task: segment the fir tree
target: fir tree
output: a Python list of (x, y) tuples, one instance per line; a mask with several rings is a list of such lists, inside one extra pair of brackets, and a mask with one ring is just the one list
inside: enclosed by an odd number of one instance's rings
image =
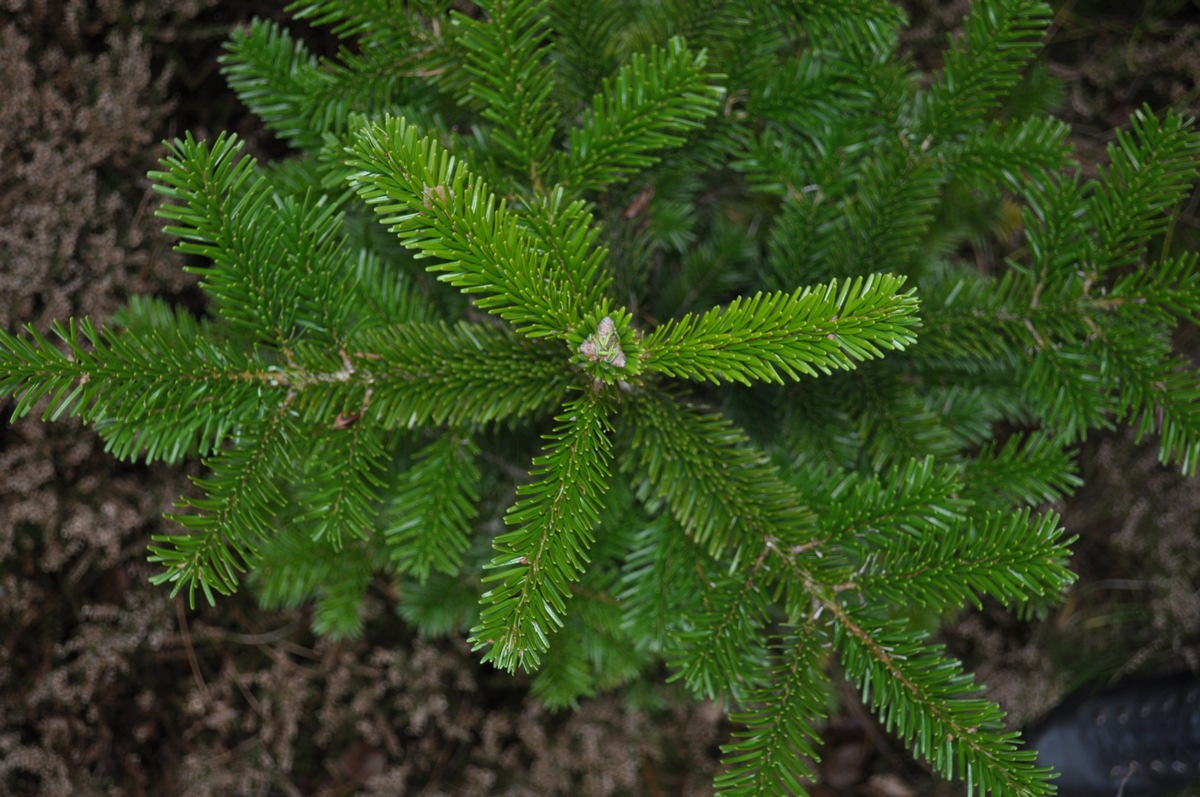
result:
[[(466, 632), (485, 661), (536, 672), (535, 691), (553, 707), (635, 679), (661, 663), (696, 696), (727, 698), (738, 726), (716, 786), (725, 795), (801, 793), (811, 772), (831, 667), (843, 670), (886, 726), (939, 772), (983, 793), (1041, 795), (1052, 787), (968, 673), (929, 638), (927, 619), (988, 598), (1031, 612), (1049, 605), (1070, 581), (1067, 535), (1044, 505), (1076, 487), (1071, 448), (1090, 430), (1127, 422), (1160, 439), (1162, 459), (1194, 472), (1200, 452), (1200, 378), (1170, 350), (1171, 328), (1200, 314), (1195, 254), (1151, 256), (1195, 174), (1200, 137), (1179, 115), (1137, 112), (1097, 180), (1081, 180), (1062, 125), (1045, 114), (1044, 81), (1026, 81), (1051, 13), (1033, 0), (980, 0), (928, 83), (897, 48), (903, 13), (885, 0), (760, 2), (489, 0), (468, 16), (444, 0), (293, 2), (295, 18), (328, 27), (348, 42), (336, 59), (317, 58), (280, 25), (258, 21), (231, 41), (223, 70), (242, 99), (296, 154), (281, 163), (257, 164), (234, 135), (176, 140), (153, 178), (165, 201), (160, 210), (210, 300), (205, 318), (137, 297), (106, 327), (84, 318), (0, 338), (0, 393), (14, 397), (16, 417), (42, 406), (46, 420), (73, 413), (94, 426), (115, 456), (152, 462), (200, 457), (206, 472), (173, 515), (180, 532), (150, 541), (161, 584), (212, 601), (250, 577), (267, 606), (315, 601), (318, 632), (357, 635), (361, 598), (375, 572), (395, 581), (402, 615), (427, 633)], [(531, 450), (512, 497), (512, 452)], [(982, 236), (995, 256), (981, 265), (971, 254)]]

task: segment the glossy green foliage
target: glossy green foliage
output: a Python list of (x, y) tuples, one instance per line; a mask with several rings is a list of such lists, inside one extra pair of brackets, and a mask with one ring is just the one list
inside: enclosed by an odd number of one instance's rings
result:
[(1044, 795), (1051, 787), (967, 673), (911, 621), (991, 600), (1034, 612), (1070, 584), (1068, 537), (1046, 505), (1077, 487), (1070, 447), (1090, 430), (1126, 421), (1161, 440), (1162, 458), (1192, 472), (1200, 455), (1200, 378), (1170, 348), (1172, 327), (1200, 318), (1200, 280), (1194, 253), (1150, 254), (1195, 176), (1200, 140), (1188, 119), (1139, 111), (1095, 180), (1080, 179), (1063, 124), (1047, 116), (1024, 78), (1051, 17), (1044, 2), (979, 0), (936, 73), (922, 80), (898, 47), (904, 14), (885, 0), (760, 2), (493, 0), (479, 3), (293, 2), (292, 13), (349, 41), (336, 58), (316, 58), (280, 25), (258, 21), (231, 41), (223, 69), (243, 101), (296, 150), (294, 159), (264, 166), (245, 156), (235, 136), (174, 141), (153, 178), (164, 200), (160, 211), (210, 301), (204, 319), (138, 297), (106, 328), (85, 319), (0, 338), (0, 393), (15, 399), (15, 414), (80, 415), (124, 458), (204, 461), (204, 473), (173, 515), (180, 531), (150, 541), (160, 583), (212, 600), (250, 578), (266, 606), (315, 605), (315, 629), (335, 636), (362, 633), (359, 606), (373, 577), (390, 579), (400, 614), (426, 634), (461, 633), (496, 667), (534, 671), (534, 692), (555, 708), (650, 675), (662, 666), (696, 696), (726, 699), (737, 725), (716, 788), (727, 795), (803, 793), (813, 773), (831, 666), (841, 668), (890, 730), (941, 774), (993, 795)]

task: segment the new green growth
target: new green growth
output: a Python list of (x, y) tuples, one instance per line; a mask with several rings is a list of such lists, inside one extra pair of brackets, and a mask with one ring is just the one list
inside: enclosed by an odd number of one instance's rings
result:
[(832, 669), (844, 671), (886, 727), (941, 774), (993, 795), (1048, 795), (1050, 783), (965, 670), (930, 639), (931, 619), (990, 598), (1031, 613), (1049, 606), (1070, 582), (1068, 537), (1046, 505), (1077, 486), (1070, 449), (1090, 431), (1124, 422), (1159, 438), (1163, 460), (1193, 472), (1200, 452), (1200, 378), (1171, 348), (1171, 330), (1200, 311), (1196, 254), (1156, 254), (1174, 208), (1195, 181), (1200, 139), (1188, 119), (1140, 111), (1115, 139), (1097, 179), (1082, 179), (1036, 59), (1052, 12), (1032, 0), (977, 1), (934, 75), (920, 75), (898, 45), (904, 12), (883, 0), (775, 0), (768, 2), (489, 0), (462, 14), (462, 2), (293, 2), (292, 14), (345, 40), (336, 58), (318, 58), (281, 25), (258, 21), (230, 41), (223, 71), (241, 98), (295, 153), (281, 162), (257, 164), (234, 135), (176, 140), (152, 177), (164, 200), (160, 212), (209, 299), (203, 318), (143, 296), (103, 327), (86, 318), (0, 338), (0, 394), (15, 397), (15, 414), (78, 415), (104, 437), (114, 456), (151, 462), (201, 458), (205, 472), (171, 516), (179, 530), (149, 544), (161, 584), (212, 601), (249, 580), (268, 607), (314, 602), (318, 633), (358, 635), (362, 598), (377, 574), (393, 582), (402, 615), (424, 633), (466, 633), (484, 661), (533, 672), (536, 694), (555, 708), (665, 670), (698, 698), (724, 698), (737, 726), (715, 786), (721, 795), (801, 793), (812, 777)]

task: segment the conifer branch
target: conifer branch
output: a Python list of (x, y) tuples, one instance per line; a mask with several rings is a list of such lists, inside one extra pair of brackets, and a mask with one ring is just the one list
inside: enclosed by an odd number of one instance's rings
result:
[[(530, 338), (558, 334), (568, 331), (583, 308), (581, 296), (569, 288), (574, 280), (532, 243), (530, 234), (503, 201), (498, 202), (490, 189), (432, 137), (418, 139), (417, 130), (402, 119), (390, 118), (361, 128), (349, 152), (354, 184), (363, 200), (381, 216), (380, 221), (396, 233), (406, 247), (419, 250), (418, 257), (435, 257), (442, 261), (428, 269), (467, 294), (484, 294), (475, 304), (505, 319)], [(584, 267), (584, 263), (569, 263), (568, 270)]]
[(370, 29), (354, 50), (342, 48), (335, 60), (313, 56), (302, 41), (294, 39), (287, 29), (274, 22), (255, 18), (247, 29), (234, 32), (220, 61), (223, 74), (242, 102), (259, 116), (266, 126), (299, 150), (320, 152), (329, 136), (341, 136), (349, 127), (352, 114), (405, 104), (410, 114), (427, 103), (425, 92), (416, 90), (416, 77), (432, 77), (445, 68), (446, 47), (438, 26), (426, 24), (411, 6), (365, 8), (363, 3), (291, 3), (301, 14), (325, 22), (341, 20), (334, 32), (349, 35)]
[[(0, 338), (0, 397), (14, 399), (16, 414), (79, 415), (118, 456), (177, 461), (197, 451), (207, 470), (172, 516), (184, 533), (153, 537), (154, 581), (212, 601), (251, 570), (265, 604), (292, 607), (314, 600), (314, 630), (338, 636), (361, 633), (363, 596), (379, 567), (395, 579), (399, 613), (423, 634), (469, 631), (472, 645), (499, 668), (535, 670), (534, 693), (554, 707), (638, 677), (663, 664), (696, 695), (733, 700), (740, 729), (725, 750), (722, 794), (800, 792), (811, 778), (830, 647), (887, 727), (945, 776), (964, 775), (970, 791), (1041, 797), (1050, 787), (958, 664), (900, 617), (995, 600), (1039, 609), (1070, 583), (1067, 537), (1052, 514), (1031, 509), (1076, 487), (1069, 442), (1122, 421), (1160, 437), (1160, 454), (1190, 472), (1200, 466), (1200, 377), (1172, 348), (1171, 328), (1200, 318), (1196, 254), (1149, 258), (1149, 238), (1171, 232), (1169, 211), (1197, 177), (1200, 136), (1186, 118), (1139, 113), (1096, 182), (1075, 177), (1064, 126), (1036, 110), (1018, 83), (1050, 19), (1046, 2), (977, 0), (930, 91), (900, 50), (902, 11), (885, 0), (773, 0), (752, 4), (665, 0), (619, 16), (578, 0), (484, 0), (480, 22), (449, 0), (297, 0), (294, 13), (352, 39), (335, 59), (317, 59), (280, 25), (258, 21), (236, 36), (222, 65), (239, 95), (300, 154), (260, 169), (234, 136), (173, 142), (154, 177), (166, 201), (160, 212), (211, 300), (205, 320), (135, 297), (109, 330), (84, 320)], [(499, 537), (486, 533), (512, 473), (510, 434), (554, 419)], [(411, 266), (424, 257), (451, 292)], [(494, 463), (501, 482), (482, 484), (481, 461)], [(996, 443), (1001, 426), (1037, 430)], [(1020, 204), (1025, 243), (1010, 243)], [(692, 398), (679, 381), (705, 382)], [(664, 150), (691, 146), (663, 164)]]
[[(1035, 277), (1020, 266), (995, 280), (969, 275), (957, 279), (951, 274), (927, 282), (922, 291), (923, 320), (919, 347), (914, 349), (914, 355), (932, 358), (968, 358), (976, 371), (982, 370), (981, 359), (1003, 364), (1010, 373), (1022, 367), (1019, 363), (1037, 352), (1079, 342), (1091, 334), (1108, 310), (1103, 301), (1082, 300), (1080, 282), (1061, 272), (1055, 274), (1045, 270)], [(1050, 261), (1044, 268), (1055, 269), (1065, 266), (1066, 260), (1046, 252)], [(1056, 238), (1061, 231), (1048, 230)]]
[(1024, 363), (1021, 370), (1022, 386), (1041, 418), (1067, 442), (1080, 441), (1087, 430), (1112, 428), (1117, 405), (1115, 398), (1104, 387), (1105, 378), (1089, 353), (1087, 343), (1073, 343), (1039, 349)]
[(384, 327), (406, 323), (429, 323), (438, 317), (436, 310), (417, 287), (415, 276), (405, 272), (398, 272), (376, 252), (360, 249), (353, 257), (349, 266), (352, 279), (350, 328), (357, 333), (373, 327)]
[(768, 617), (765, 589), (751, 573), (722, 573), (711, 560), (702, 571), (708, 579), (699, 609), (688, 618), (685, 625), (673, 634), (667, 653), (668, 665), (675, 671), (669, 680), (681, 680), (694, 695), (708, 699), (718, 699), (727, 695), (741, 700), (747, 689), (763, 686), (757, 679), (764, 673), (766, 659), (764, 627)]
[(1088, 206), (1088, 214), (1098, 233), (1086, 259), (1093, 272), (1101, 272), (1133, 264), (1144, 250), (1148, 240), (1166, 229), (1168, 218), (1165, 211), (1179, 203), (1194, 184), (1200, 171), (1200, 135), (1189, 121), (1171, 112), (1160, 122), (1148, 108), (1135, 112), (1131, 122), (1132, 133), (1118, 131), (1116, 140), (1108, 149), (1110, 165), (1103, 171)]
[(56, 326), (51, 330), (68, 348), (62, 353), (46, 338), (29, 327), (26, 338), (0, 331), (0, 395), (14, 395), (17, 399), (13, 417), (23, 417), (44, 397), (51, 397), (43, 417), (51, 420), (67, 413), (99, 426), (114, 454), (126, 459), (141, 454), (148, 461), (163, 459), (171, 462), (196, 449), (203, 455), (216, 449), (245, 417), (253, 417), (260, 405), (283, 401), (284, 389), (270, 383), (269, 374), (242, 348), (226, 342), (216, 343), (186, 334), (199, 328), (187, 321), (174, 328), (137, 330), (122, 335), (110, 329), (99, 330), (87, 319)]
[(1005, 125), (995, 122), (982, 130), (968, 135), (964, 140), (949, 147), (942, 156), (951, 162), (954, 178), (984, 191), (993, 191), (996, 185), (1003, 185), (1010, 191), (1025, 193), (1031, 186), (1047, 179), (1047, 174), (1059, 169), (1069, 156), (1067, 137), (1070, 131), (1069, 126), (1058, 120), (1047, 117), (1033, 116), (1019, 122)]
[[(593, 696), (625, 684), (638, 677), (655, 658), (631, 643), (629, 635), (621, 626), (621, 606), (605, 594), (598, 600), (588, 599), (596, 595), (581, 584), (575, 589), (581, 599), (573, 603), (563, 628), (555, 638), (555, 643), (543, 657), (541, 665), (533, 681), (532, 692), (550, 709), (579, 708), (579, 698)], [(597, 569), (592, 567), (584, 579), (589, 581)]]
[(896, 374), (880, 369), (860, 369), (844, 378), (843, 400), (856, 420), (856, 431), (870, 470), (880, 471), (911, 460), (920, 460), (926, 457), (945, 458), (952, 457), (961, 445), (938, 408), (907, 390)]
[(345, 539), (366, 539), (375, 526), (376, 508), (384, 482), (383, 475), (389, 455), (381, 429), (372, 425), (358, 423), (354, 415), (348, 413), (311, 437), (311, 446), (302, 456), (305, 466), (297, 478), (302, 512), (294, 519), (296, 524), (309, 529), (314, 539), (327, 538), (335, 551), (341, 550)]
[(981, 607), (980, 595), (989, 595), (1006, 604), (1021, 605), (1048, 595), (1058, 594), (1075, 580), (1068, 568), (1069, 546), (1075, 537), (1064, 537), (1056, 515), (1050, 512), (1031, 519), (1029, 507), (1017, 512), (989, 512), (976, 527), (956, 527), (945, 533), (923, 533), (915, 537), (890, 535), (883, 548), (871, 554), (864, 575), (854, 582), (870, 604), (882, 599), (899, 606), (922, 605), (938, 612), (969, 603)]
[(606, 267), (609, 248), (599, 244), (601, 229), (582, 199), (568, 202), (566, 192), (560, 185), (552, 191), (532, 197), (528, 217), (524, 219), (528, 229), (537, 242), (538, 249), (547, 253), (555, 273), (567, 280), (571, 291), (579, 296), (579, 306), (587, 308), (603, 306), (612, 282), (612, 275)]
[(715, 786), (720, 797), (755, 797), (766, 794), (803, 794), (816, 776), (809, 762), (820, 760), (816, 749), (820, 741), (815, 724), (826, 712), (827, 695), (813, 680), (810, 674), (822, 668), (824, 636), (811, 624), (794, 629), (773, 646), (768, 672), (762, 679), (762, 685), (747, 690), (742, 707), (731, 712), (730, 719), (745, 728), (732, 734), (734, 741), (722, 746), (724, 771), (717, 776)]
[[(828, 264), (838, 256), (839, 239), (842, 232), (842, 204), (823, 201), (823, 190), (849, 189), (852, 182), (845, 175), (837, 176), (824, 170), (834, 166), (827, 160), (813, 166), (819, 170), (813, 177), (821, 183), (810, 183), (815, 190), (819, 185), (821, 192), (808, 196), (802, 195), (784, 203), (770, 241), (769, 260), (771, 284), (783, 289), (804, 281), (801, 275), (815, 275), (815, 280), (831, 276), (831, 270)], [(802, 187), (804, 182), (795, 180)]]
[(202, 277), (202, 286), (213, 299), (224, 320), (262, 338), (284, 352), (303, 326), (334, 339), (347, 313), (348, 299), (333, 285), (345, 262), (340, 234), (341, 219), (338, 205), (313, 192), (299, 199), (278, 196), (269, 182), (256, 172), (254, 159), (238, 157), (243, 144), (234, 136), (221, 135), (211, 144), (195, 141), (189, 134), (185, 140), (172, 143), (169, 156), (160, 161), (167, 171), (150, 172), (157, 191), (168, 198), (156, 214), (173, 222), (164, 229), (182, 240), (175, 250), (209, 259), (212, 265), (188, 268)]
[(273, 22), (254, 20), (248, 29), (234, 33), (221, 60), (223, 73), (240, 100), (260, 117), (266, 126), (298, 149), (315, 150), (321, 147), (324, 132), (336, 132), (339, 121), (344, 121), (350, 111), (343, 98), (337, 97), (336, 79), (332, 73), (321, 69), (316, 57), (309, 53), (303, 42), (294, 40), (286, 29)]
[[(695, 616), (703, 608), (710, 570), (714, 570), (714, 560), (689, 538), (670, 516), (658, 516), (647, 521), (637, 534), (621, 566), (620, 590), (617, 594), (622, 607), (623, 625), (635, 638), (639, 648), (658, 654), (677, 643), (679, 632), (688, 626), (688, 618)], [(727, 578), (729, 573), (717, 569), (716, 578)]]
[(360, 637), (363, 629), (362, 603), (371, 581), (370, 549), (361, 541), (335, 549), (328, 538), (315, 538), (302, 526), (285, 526), (259, 544), (261, 560), (271, 565), (255, 570), (256, 595), (263, 608), (295, 610), (310, 598), (314, 600), (312, 631), (335, 639)]
[(939, 465), (932, 456), (902, 461), (881, 473), (868, 476), (846, 475), (828, 495), (828, 500), (820, 509), (820, 524), (827, 533), (829, 541), (842, 545), (853, 545), (855, 539), (866, 539), (885, 530), (888, 538), (954, 537), (954, 531), (968, 520), (971, 502), (962, 496), (963, 486), (958, 467)]
[(518, 489), (519, 501), (509, 509), (505, 521), (519, 527), (494, 539), (496, 554), (488, 567), (494, 571), (484, 581), (495, 585), (481, 596), (483, 606), (479, 625), (472, 629), (472, 642), (476, 650), (487, 649), (483, 659), (511, 672), (519, 666), (527, 670), (536, 669), (542, 653), (549, 648), (551, 634), (562, 626), (571, 582), (578, 581), (584, 569), (607, 486), (611, 448), (608, 419), (609, 403), (601, 396), (586, 394), (568, 403), (553, 434), (547, 437), (549, 449), (534, 460), (533, 482)]
[(471, 568), (471, 574), (454, 577), (439, 573), (432, 573), (425, 583), (401, 582), (405, 597), (397, 608), (404, 620), (424, 635), (439, 636), (451, 633), (462, 635), (477, 622), (479, 608), (478, 570), (486, 560), (488, 549), (476, 543), (465, 558), (467, 566)]
[(1032, 58), (1052, 17), (1052, 11), (1047, 4), (1038, 0), (993, 0), (985, 5), (972, 9), (964, 21), (964, 33), (961, 39), (952, 40), (941, 71), (929, 92), (925, 123), (928, 136), (939, 142), (970, 129), (980, 121), (985, 113), (996, 107), (1019, 81), (1022, 67)]
[(194, 607), (196, 590), (200, 589), (211, 606), (215, 601), (214, 593), (229, 595), (236, 590), (239, 572), (245, 572), (258, 558), (257, 542), (273, 534), (272, 521), (287, 502), (277, 482), (295, 460), (294, 443), (300, 439), (300, 429), (281, 406), (254, 425), (248, 425), (229, 447), (203, 461), (209, 475), (191, 480), (204, 494), (200, 497), (186, 496), (177, 504), (177, 508), (194, 511), (166, 515), (185, 529), (185, 534), (152, 536), (149, 561), (160, 564), (164, 569), (150, 579), (154, 584), (173, 583), (172, 596), (186, 588), (190, 607)]
[(389, 0), (292, 0), (285, 9), (293, 19), (304, 20), (313, 26), (328, 27), (331, 33), (340, 38), (364, 38), (373, 43), (381, 39), (406, 39), (416, 36), (419, 31), (438, 28), (438, 22), (451, 4), (450, 0), (409, 0), (399, 5)]
[[(752, 104), (748, 110), (759, 116), (773, 120), (773, 124), (759, 136), (746, 143), (751, 148), (735, 166), (753, 176), (757, 189), (784, 194), (783, 181), (801, 172), (791, 157), (800, 153), (791, 150), (793, 143), (777, 129), (778, 124), (801, 129), (808, 129), (836, 113), (845, 111), (842, 100), (852, 102), (854, 98), (843, 96), (847, 88), (840, 66), (810, 52), (795, 60), (775, 65), (764, 79), (763, 92), (746, 99)], [(804, 11), (797, 11), (797, 19), (803, 19), (807, 26), (813, 19)]]
[(1027, 203), (1022, 213), (1030, 256), (1030, 267), (1038, 280), (1038, 284), (1061, 283), (1077, 270), (1079, 261), (1083, 259), (1086, 243), (1084, 231), (1079, 223), (1080, 208), (1084, 206), (1088, 188), (1077, 176), (1065, 176), (1058, 174), (1027, 182), (1022, 188), (1022, 194)]
[(833, 616), (834, 645), (844, 666), (889, 732), (897, 734), (919, 755), (927, 759), (940, 775), (965, 779), (968, 793), (1037, 797), (1053, 794), (1049, 768), (1034, 766), (1035, 751), (1018, 749), (1017, 733), (1004, 730), (1002, 713), (994, 703), (979, 697), (970, 675), (963, 673), (960, 663), (941, 655), (941, 647), (925, 642), (924, 635), (894, 622), (881, 621), (831, 601), (822, 602)]
[(854, 367), (855, 362), (882, 356), (884, 350), (902, 350), (917, 339), (911, 330), (916, 324), (917, 301), (912, 291), (898, 293), (905, 278), (888, 275), (873, 275), (787, 293), (759, 294), (745, 301), (739, 299), (724, 308), (662, 325), (643, 342), (644, 368), (672, 375), (714, 382), (735, 381), (750, 385), (752, 380), (782, 383), (784, 375), (791, 380)]
[(834, 259), (829, 268), (835, 274), (848, 275), (868, 273), (890, 268), (903, 272), (908, 269), (934, 219), (934, 212), (945, 177), (942, 169), (935, 169), (927, 158), (911, 156), (887, 168), (877, 162), (864, 163), (859, 175), (857, 200), (844, 206), (841, 232), (834, 250)]
[(1137, 316), (1154, 323), (1175, 326), (1181, 321), (1200, 326), (1200, 253), (1186, 252), (1178, 256), (1166, 258), (1155, 265), (1147, 265), (1123, 275), (1117, 279), (1106, 299), (1130, 317)]
[(1159, 458), (1161, 462), (1176, 462), (1185, 474), (1193, 474), (1200, 463), (1200, 380), (1190, 366), (1177, 358), (1159, 352), (1157, 357), (1147, 357), (1147, 347), (1138, 347), (1129, 340), (1118, 346), (1113, 341), (1106, 346), (1107, 360), (1114, 382), (1126, 386), (1115, 403), (1114, 411), (1119, 419), (1134, 418), (1138, 441), (1152, 431), (1160, 436)]
[(977, 506), (987, 505), (999, 509), (1010, 506), (1015, 500), (1031, 506), (1056, 501), (1070, 494), (1082, 483), (1070, 452), (1051, 435), (1044, 432), (1037, 432), (1024, 435), (1013, 435), (1000, 447), (993, 440), (983, 445), (977, 457), (964, 464), (964, 483), (979, 486), (972, 493)]
[(149, 174), (158, 183), (154, 189), (168, 197), (156, 214), (172, 222), (164, 231), (181, 239), (175, 250), (212, 260), (212, 266), (201, 268), (202, 284), (232, 324), (259, 333), (265, 325), (261, 321), (276, 321), (271, 332), (272, 341), (282, 347), (290, 331), (281, 323), (291, 310), (283, 301), (265, 301), (282, 253), (272, 239), (270, 226), (258, 223), (268, 212), (271, 190), (267, 183), (255, 177), (255, 160), (239, 156), (243, 144), (233, 135), (220, 135), (211, 143), (195, 141), (189, 133), (184, 140), (175, 142), (161, 164), (168, 170)]
[(475, 78), (469, 85), (468, 93), (484, 105), (483, 116), (494, 124), (491, 137), (507, 151), (512, 166), (538, 194), (542, 191), (550, 147), (558, 127), (558, 113), (550, 97), (554, 88), (553, 73), (547, 62), (553, 54), (547, 16), (548, 0), (479, 0), (488, 15), (487, 22), (474, 20), (460, 14), (455, 15), (454, 21), (461, 31), (459, 40), (468, 54), (464, 68)]
[(897, 28), (906, 21), (907, 16), (904, 10), (889, 0), (785, 0), (781, 5), (792, 19), (799, 20), (814, 38), (834, 37), (838, 40), (870, 39), (882, 32)]
[[(576, 380), (560, 347), (540, 341), (528, 341), (493, 326), (462, 323), (456, 325), (412, 323), (363, 330), (350, 340), (350, 366), (372, 393), (362, 412), (364, 420), (389, 428), (416, 428), (428, 425), (469, 426), (525, 417), (557, 407)], [(323, 418), (331, 407), (347, 406), (343, 397), (354, 383), (336, 380), (310, 381), (296, 399), (297, 408)]]
[(552, 0), (549, 11), (556, 37), (555, 48), (561, 67), (559, 78), (577, 97), (590, 97), (596, 93), (603, 79), (616, 72), (620, 64), (620, 57), (615, 43), (618, 39), (620, 30), (626, 23), (621, 14), (613, 13), (611, 8), (598, 5), (592, 0)]
[(759, 545), (762, 539), (774, 537), (807, 541), (814, 520), (797, 495), (783, 482), (762, 452), (754, 448), (745, 435), (721, 416), (704, 412), (672, 395), (646, 392), (625, 408), (624, 416), (631, 420), (630, 443), (621, 449), (622, 468), (637, 480), (645, 479), (656, 495), (665, 501), (672, 515), (689, 536), (714, 558), (729, 548), (746, 544)]
[(716, 112), (721, 91), (705, 81), (714, 78), (703, 71), (706, 61), (704, 53), (692, 55), (681, 38), (672, 38), (665, 49), (655, 47), (647, 55), (635, 54), (593, 99), (592, 107), (581, 126), (572, 130), (566, 155), (559, 164), (558, 180), (574, 190), (600, 189), (659, 161), (653, 151), (681, 146), (685, 141), (684, 135), (699, 128), (704, 120)]
[(470, 546), (471, 522), (476, 515), (477, 487), (481, 475), (475, 460), (480, 450), (471, 438), (448, 432), (414, 454), (412, 467), (397, 478), (398, 487), (385, 510), (381, 531), (388, 558), (400, 573), (411, 574), (423, 585), (433, 571), (455, 576), (461, 567), (463, 554)]
[[(590, 647), (595, 648), (597, 640), (592, 634), (600, 630), (584, 626), (577, 603), (564, 619), (566, 625), (556, 634), (555, 643), (542, 657), (531, 687), (531, 694), (550, 710), (555, 711), (567, 708), (578, 709), (580, 697), (594, 697), (598, 692), (594, 668), (590, 666), (585, 651)], [(595, 607), (601, 604), (588, 604)]]
[(352, 547), (345, 548), (338, 552), (340, 566), (336, 571), (320, 577), (320, 586), (315, 590), (312, 629), (313, 633), (335, 639), (356, 639), (363, 634), (363, 604), (372, 581), (371, 561), (364, 545), (360, 543)]

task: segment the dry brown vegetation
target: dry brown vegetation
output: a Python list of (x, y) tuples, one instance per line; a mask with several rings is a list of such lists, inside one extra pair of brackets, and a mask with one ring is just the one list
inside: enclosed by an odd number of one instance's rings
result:
[[(159, 516), (186, 487), (186, 469), (116, 463), (77, 423), (44, 425), (33, 418), (0, 428), (0, 793), (18, 795), (579, 795), (706, 794), (725, 727), (714, 707), (667, 704), (655, 710), (628, 711), (618, 695), (586, 701), (578, 713), (550, 715), (516, 681), (479, 666), (460, 640), (417, 640), (394, 615), (384, 585), (371, 596), (365, 640), (338, 644), (312, 638), (305, 617), (263, 613), (244, 595), (192, 613), (147, 582), (146, 542), (166, 527)], [(275, 148), (225, 91), (214, 62), (228, 29), (255, 9), (226, 1), (0, 0), (0, 322), (8, 329), (76, 315), (107, 316), (133, 293), (152, 293), (197, 306), (198, 294), (159, 228), (145, 174), (161, 152), (159, 140), (185, 130), (239, 129), (260, 152)], [(1084, 577), (1063, 607), (1044, 623), (1023, 623), (1000, 611), (972, 612), (947, 632), (948, 640), (1019, 720), (1041, 711), (1067, 684), (1148, 667), (1194, 666), (1200, 627), (1200, 489), (1157, 465), (1146, 447), (1116, 434), (1089, 442), (1082, 462), (1091, 484), (1065, 508), (1068, 525), (1082, 535), (1075, 564)], [(1052, 48), (1055, 72), (1068, 81), (1063, 113), (1078, 126), (1081, 161), (1095, 160), (1108, 129), (1142, 101), (1197, 108), (1200, 20), (1183, 2), (1144, 18), (1115, 3), (1061, 16)], [(926, 783), (859, 711), (850, 710), (832, 722), (821, 793), (910, 794)], [(937, 48), (963, 11), (962, 2), (915, 4), (912, 46)], [(1194, 208), (1187, 208), (1176, 237), (1196, 245)], [(275, 3), (262, 2), (258, 13), (279, 13)]]

